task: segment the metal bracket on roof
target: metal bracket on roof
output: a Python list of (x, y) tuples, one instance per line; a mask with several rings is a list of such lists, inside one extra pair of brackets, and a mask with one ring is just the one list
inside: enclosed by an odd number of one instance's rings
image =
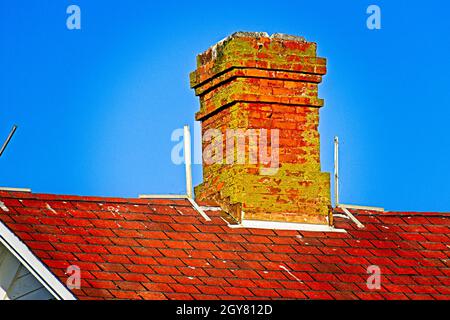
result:
[(364, 228), (365, 226), (349, 211), (345, 205), (338, 205), (337, 207), (341, 208), (351, 221), (352, 220), (358, 227), (359, 228)]
[(339, 138), (336, 136), (334, 139), (334, 192), (335, 202), (336, 208), (341, 208), (349, 219), (356, 223), (359, 228), (364, 228), (364, 226), (348, 209), (366, 210), (384, 212), (384, 208), (364, 206), (340, 204), (339, 193)]
[(204, 217), (206, 221), (211, 221), (211, 219), (200, 207), (195, 201), (194, 199), (188, 197), (187, 199), (198, 212)]
[(201, 207), (197, 204), (193, 198), (192, 169), (191, 142), (191, 138), (190, 129), (188, 125), (184, 125), (184, 154), (185, 162), (186, 184), (186, 195), (172, 195), (168, 194), (164, 195), (139, 195), (139, 198), (144, 199), (187, 199), (196, 210), (204, 217), (206, 221), (211, 221), (210, 217), (205, 213)]

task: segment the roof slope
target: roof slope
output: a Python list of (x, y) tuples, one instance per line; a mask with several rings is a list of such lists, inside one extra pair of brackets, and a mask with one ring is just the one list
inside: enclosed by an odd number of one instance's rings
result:
[[(336, 217), (336, 227), (346, 229), (348, 233), (330, 233), (230, 228), (217, 212), (207, 212), (211, 219), (208, 223), (186, 200), (155, 200), (59, 196), (0, 191), (0, 220), (20, 238), (45, 265), (65, 284), (67, 277), (64, 272), (69, 265), (78, 265), (82, 272), (82, 288), (72, 292), (80, 299), (267, 299), (450, 299), (450, 215), (434, 213), (383, 213), (352, 211), (366, 227), (359, 230), (350, 220)], [(371, 265), (378, 265), (382, 271), (381, 290), (368, 290), (366, 283), (368, 277), (367, 268)]]

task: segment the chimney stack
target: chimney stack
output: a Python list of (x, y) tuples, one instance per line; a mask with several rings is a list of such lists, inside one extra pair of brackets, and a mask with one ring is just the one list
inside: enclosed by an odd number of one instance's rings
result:
[(316, 43), (308, 42), (303, 38), (281, 34), (238, 32), (218, 43), (197, 57), (197, 70), (191, 73), (191, 86), (200, 100), (200, 109), (195, 118), (202, 123), (203, 151), (203, 183), (195, 188), (196, 198), (201, 201), (213, 201), (237, 221), (247, 220), (320, 224), (329, 224), (330, 204), (330, 174), (322, 172), (320, 164), (319, 110), (323, 105), (323, 100), (318, 98), (318, 86), (326, 72), (326, 60), (316, 56)]

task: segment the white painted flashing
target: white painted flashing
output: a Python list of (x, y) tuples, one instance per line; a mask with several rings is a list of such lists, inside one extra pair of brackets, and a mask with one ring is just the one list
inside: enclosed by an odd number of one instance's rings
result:
[(333, 212), (333, 217), (343, 218), (344, 219), (348, 219), (348, 220), (350, 219), (349, 216), (348, 216), (344, 214), (334, 214)]
[(31, 189), (27, 188), (20, 188), (4, 187), (0, 187), (0, 191), (14, 192), (18, 192), (31, 193), (32, 191)]
[(278, 222), (255, 220), (244, 220), (240, 223), (242, 224), (234, 225), (229, 224), (229, 228), (251, 228), (260, 229), (283, 230), (310, 231), (315, 232), (326, 232), (345, 233), (348, 232), (344, 229), (337, 229), (333, 227), (327, 225), (309, 224), (296, 223), (284, 222)]
[(43, 264), (21, 240), (0, 221), (0, 241), (23, 265), (57, 300), (77, 300), (70, 290), (64, 286), (56, 276)]
[(224, 210), (220, 207), (206, 206), (200, 206), (201, 209), (205, 211), (211, 211), (215, 212), (219, 211), (223, 211)]

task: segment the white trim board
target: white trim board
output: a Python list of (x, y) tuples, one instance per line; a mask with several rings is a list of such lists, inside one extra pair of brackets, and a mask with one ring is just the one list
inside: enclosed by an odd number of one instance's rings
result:
[(14, 192), (18, 192), (31, 193), (32, 191), (31, 189), (27, 188), (18, 188), (4, 187), (0, 187), (0, 191)]
[(385, 212), (385, 209), (381, 207), (365, 206), (358, 205), (342, 204), (337, 204), (336, 207), (340, 208), (344, 208), (344, 207), (348, 209), (363, 210), (372, 211)]
[(260, 229), (283, 230), (311, 231), (314, 232), (326, 232), (345, 233), (348, 232), (344, 229), (337, 229), (333, 227), (326, 225), (312, 224), (308, 224), (285, 222), (278, 222), (255, 220), (244, 220), (240, 223), (242, 224), (234, 225), (229, 224), (229, 228), (253, 228)]
[(66, 288), (60, 281), (31, 251), (9, 228), (0, 221), (0, 242), (24, 265), (30, 273), (34, 275), (39, 282), (58, 300), (76, 300), (76, 298), (69, 289)]

